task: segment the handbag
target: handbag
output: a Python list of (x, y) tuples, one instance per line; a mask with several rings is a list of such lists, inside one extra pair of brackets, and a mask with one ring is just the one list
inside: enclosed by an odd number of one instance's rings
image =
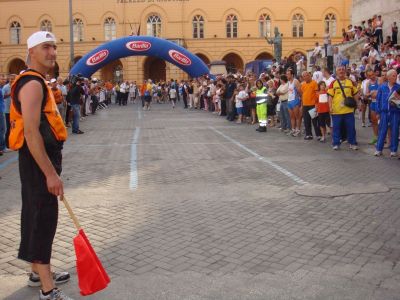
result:
[(317, 116), (317, 112), (316, 108), (313, 108), (308, 111), (308, 112), (311, 118), (311, 119), (315, 119)]
[(341, 84), (340, 80), (337, 80), (343, 94), (344, 98), (344, 105), (350, 108), (355, 108), (357, 107), (357, 103), (355, 99), (352, 97), (347, 97), (345, 93), (342, 85)]

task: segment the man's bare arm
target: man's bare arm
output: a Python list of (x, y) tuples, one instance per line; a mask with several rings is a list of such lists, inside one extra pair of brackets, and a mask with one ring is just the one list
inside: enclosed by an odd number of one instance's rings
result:
[(24, 125), (24, 134), (30, 152), (38, 165), (46, 177), (47, 185), (49, 192), (57, 196), (59, 195), (63, 195), (63, 184), (48, 156), (45, 149), (43, 139), (39, 131), (41, 110), (43, 95), (43, 88), (40, 82), (33, 80), (25, 84), (21, 89), (18, 95), (18, 98), (21, 104), (21, 109)]

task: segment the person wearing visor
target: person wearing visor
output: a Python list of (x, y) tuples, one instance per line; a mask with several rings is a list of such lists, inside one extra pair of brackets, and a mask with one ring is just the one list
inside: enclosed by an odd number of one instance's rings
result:
[(45, 75), (55, 66), (57, 53), (56, 38), (51, 32), (40, 31), (31, 35), (27, 41), (28, 52), (27, 63), (28, 69), (20, 73), (16, 78), (11, 88), (11, 99), (10, 120), (12, 125), (9, 140), (10, 149), (19, 150), (19, 165), (22, 195), (21, 227), (21, 240), (18, 254), (18, 258), (30, 263), (32, 271), (27, 282), (29, 286), (41, 287), (39, 294), (39, 300), (73, 300), (56, 288), (56, 284), (68, 282), (71, 276), (66, 272), (52, 272), (50, 265), (52, 246), (58, 222), (58, 197), (64, 194), (63, 182), (60, 176), (62, 168), (62, 152), (63, 144), (67, 137), (67, 132), (57, 106), (52, 90), (46, 83)]

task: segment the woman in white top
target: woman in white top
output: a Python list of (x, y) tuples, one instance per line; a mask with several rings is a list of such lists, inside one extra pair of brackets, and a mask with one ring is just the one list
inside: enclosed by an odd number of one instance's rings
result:
[(289, 133), (291, 128), (290, 120), (290, 116), (288, 108), (288, 91), (289, 87), (288, 80), (286, 75), (281, 75), (280, 80), (280, 85), (277, 90), (275, 94), (279, 96), (279, 102), (280, 110), (279, 108), (281, 127), (281, 131), (284, 131), (285, 133)]
[(288, 69), (286, 73), (288, 80), (288, 105), (291, 123), (292, 130), (289, 134), (296, 137), (300, 135), (300, 131), (302, 119), (301, 108), (301, 87), (299, 81), (294, 77), (294, 73), (292, 69)]
[(222, 85), (219, 83), (218, 82), (216, 89), (214, 100), (215, 109), (214, 113), (218, 113), (219, 114), (221, 112), (220, 107), (221, 109), (220, 103), (221, 105), (221, 97), (223, 93)]

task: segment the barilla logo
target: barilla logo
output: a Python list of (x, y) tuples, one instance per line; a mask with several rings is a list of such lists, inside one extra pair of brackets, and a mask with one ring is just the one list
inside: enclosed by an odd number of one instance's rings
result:
[(169, 53), (169, 55), (173, 60), (182, 65), (188, 66), (191, 65), (192, 62), (191, 62), (190, 58), (189, 58), (185, 55), (175, 50), (170, 50)]
[(109, 55), (109, 51), (105, 49), (96, 53), (87, 59), (86, 64), (89, 66), (93, 66), (98, 64), (105, 60), (108, 56)]
[(131, 41), (133, 42), (128, 42), (126, 45), (126, 47), (130, 50), (139, 52), (146, 51), (150, 49), (152, 45), (150, 42), (142, 41)]

